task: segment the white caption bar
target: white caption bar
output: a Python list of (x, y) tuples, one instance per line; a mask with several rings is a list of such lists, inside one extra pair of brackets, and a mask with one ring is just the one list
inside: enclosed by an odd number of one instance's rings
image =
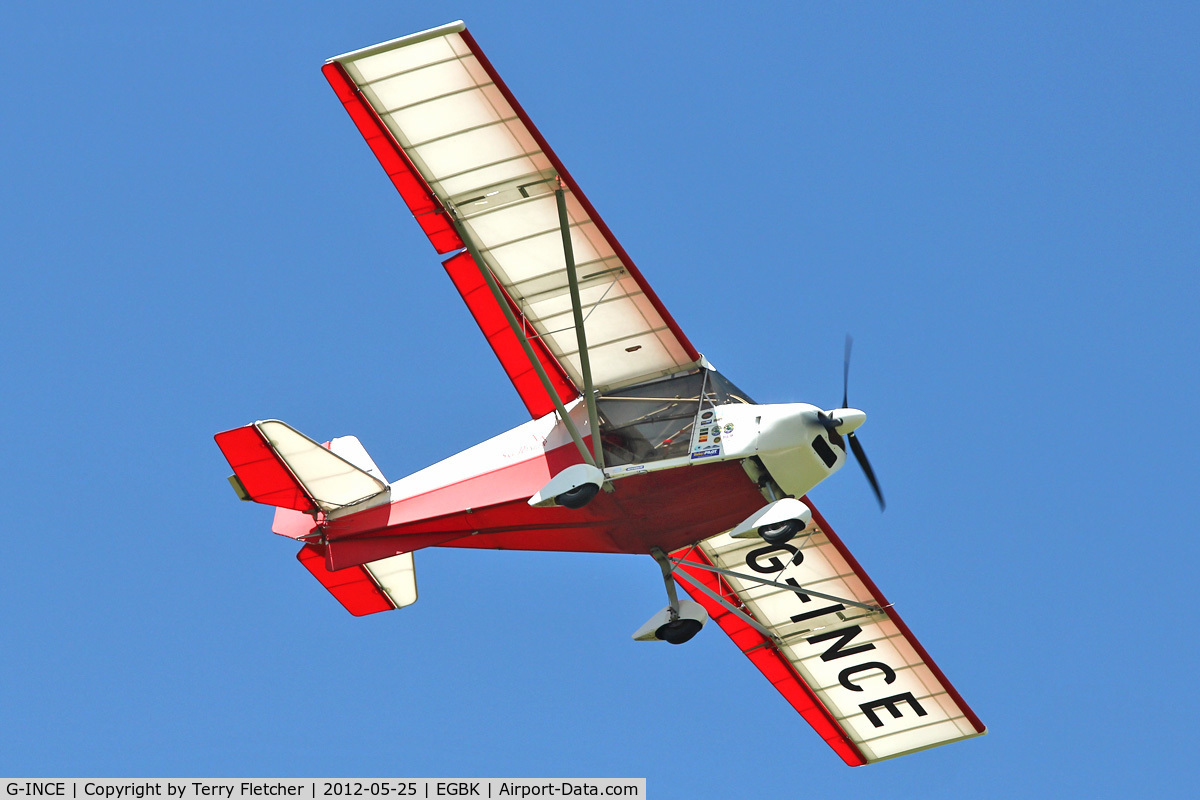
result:
[(459, 797), (492, 798), (646, 797), (646, 779), (557, 778), (553, 779), (361, 779), (345, 780), (321, 779), (54, 779), (0, 779), (4, 798), (69, 798), (73, 800), (144, 800), (148, 798), (173, 798), (177, 800), (250, 800), (254, 798), (301, 798), (305, 800), (323, 800), (330, 797), (352, 800)]

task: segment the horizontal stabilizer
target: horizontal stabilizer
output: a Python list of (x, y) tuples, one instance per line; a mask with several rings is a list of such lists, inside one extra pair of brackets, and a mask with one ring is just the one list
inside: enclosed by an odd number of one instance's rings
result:
[(379, 560), (362, 565), (334, 571), (327, 570), (325, 554), (319, 546), (307, 545), (297, 553), (297, 559), (352, 615), (361, 616), (401, 608), (416, 602), (417, 592), (413, 554), (408, 553)]
[(334, 440), (332, 450), (307, 437), (279, 420), (267, 420), (217, 434), (214, 438), (229, 462), (249, 499), (269, 505), (311, 513), (319, 511), (329, 512), (364, 501), (388, 491), (388, 485), (354, 436)]

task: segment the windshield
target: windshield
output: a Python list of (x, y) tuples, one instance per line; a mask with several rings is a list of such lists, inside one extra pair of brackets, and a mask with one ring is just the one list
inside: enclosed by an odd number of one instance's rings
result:
[(744, 393), (717, 372), (710, 370), (698, 370), (688, 374), (621, 389), (598, 398), (597, 405), (600, 416), (600, 428), (606, 464), (617, 465), (642, 463), (687, 455), (695, 420), (703, 407), (732, 403), (753, 403)]

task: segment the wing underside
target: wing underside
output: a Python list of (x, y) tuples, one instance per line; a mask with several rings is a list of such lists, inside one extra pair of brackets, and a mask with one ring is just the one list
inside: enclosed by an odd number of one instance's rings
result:
[[(693, 367), (701, 359), (460, 22), (331, 59), (322, 70), (438, 252), (449, 253), (465, 247), (464, 236), (472, 241), (489, 269), (529, 330), (577, 390), (584, 385), (555, 191), (564, 188), (593, 383), (600, 391), (642, 382)], [(539, 385), (527, 390), (538, 402), (546, 392)]]
[[(672, 555), (683, 562), (674, 573), (682, 586), (689, 592), (847, 764), (857, 766), (983, 734), (986, 730), (816, 510), (812, 527), (785, 545), (769, 545), (759, 539), (735, 539), (723, 534)], [(780, 584), (766, 585), (750, 578), (717, 573), (703, 568), (712, 567)], [(715, 592), (741, 613), (737, 615), (711, 597)]]

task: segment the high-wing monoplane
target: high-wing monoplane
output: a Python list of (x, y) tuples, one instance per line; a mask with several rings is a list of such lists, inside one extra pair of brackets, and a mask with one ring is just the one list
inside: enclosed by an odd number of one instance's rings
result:
[[(982, 734), (986, 730), (805, 495), (855, 455), (882, 505), (882, 494), (856, 434), (866, 414), (847, 405), (830, 410), (803, 403), (757, 405), (693, 346), (460, 22), (335, 57), (322, 71), (433, 247), (530, 414), (531, 421), (400, 480), (389, 483), (355, 436), (319, 443), (277, 420), (260, 421), (215, 435), (234, 472), (230, 480), (241, 498), (277, 507), (272, 531), (303, 543), (297, 558), (353, 615), (399, 609), (417, 600), (413, 552), (429, 546), (645, 554), (660, 565), (669, 604), (633, 634), (637, 640), (685, 643), (711, 618), (848, 765), (859, 765)], [(692, 599), (679, 599), (676, 581)]]

